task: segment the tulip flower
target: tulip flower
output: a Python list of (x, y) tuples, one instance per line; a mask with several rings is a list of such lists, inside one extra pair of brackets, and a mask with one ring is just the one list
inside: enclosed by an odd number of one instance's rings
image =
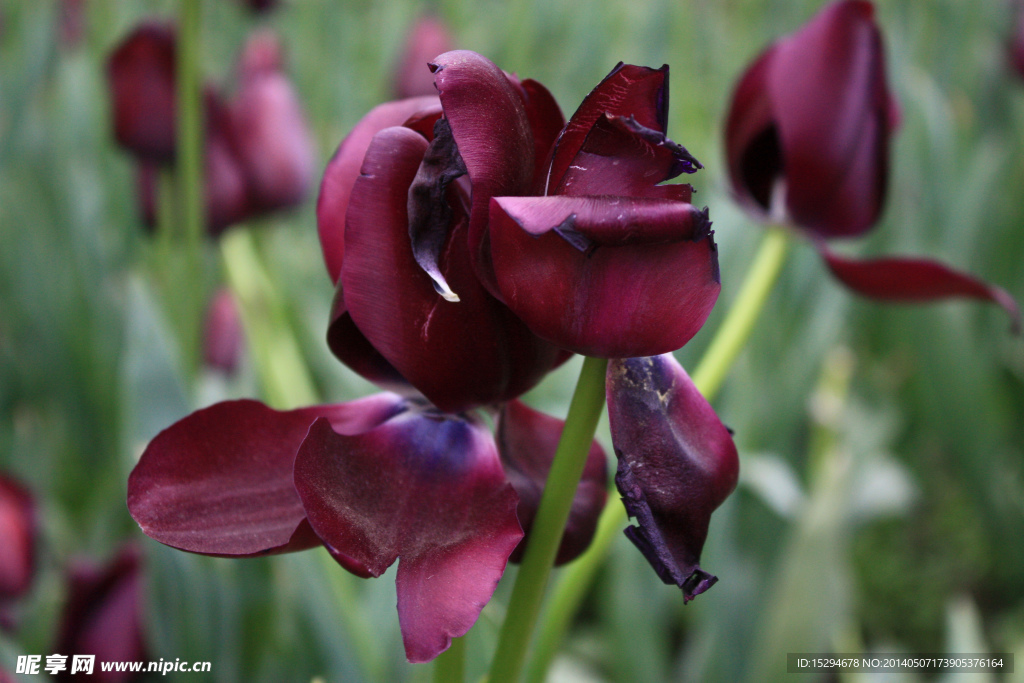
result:
[(404, 51), (397, 64), (394, 75), (393, 93), (397, 99), (436, 95), (433, 78), (427, 66), (436, 56), (452, 49), (453, 41), (446, 25), (438, 18), (427, 15), (419, 18), (410, 29), (406, 37)]
[(952, 297), (967, 297), (992, 301), (1005, 308), (1019, 329), (1020, 315), (1015, 301), (1003, 290), (932, 261), (907, 258), (891, 258), (862, 261), (837, 255), (828, 248), (825, 240), (862, 235), (873, 227), (882, 212), (888, 180), (890, 139), (900, 116), (886, 80), (884, 51), (872, 4), (864, 0), (839, 0), (828, 5), (799, 31), (774, 43), (759, 56), (741, 78), (734, 93), (726, 128), (726, 146), (730, 180), (738, 201), (758, 218), (791, 224), (804, 232), (818, 249), (833, 275), (852, 291), (877, 299), (900, 301), (929, 301)]
[[(295, 206), (303, 201), (312, 187), (315, 159), (312, 142), (297, 98), (282, 69), (280, 48), (274, 35), (266, 31), (253, 34), (246, 43), (238, 69), (239, 86), (235, 98), (227, 103), (210, 86), (204, 90), (205, 124), (204, 169), (207, 231), (215, 236), (231, 225), (267, 213)], [(113, 104), (115, 139), (139, 160), (139, 190), (145, 224), (154, 224), (157, 168), (174, 162), (176, 138), (175, 109), (176, 37), (172, 26), (147, 22), (131, 33), (112, 55), (107, 65)]]
[(243, 329), (237, 306), (231, 292), (226, 288), (218, 291), (210, 303), (205, 316), (203, 335), (203, 345), (204, 361), (207, 366), (229, 376), (236, 371), (244, 343)]
[(626, 536), (638, 547), (664, 582), (680, 586), (686, 602), (711, 587), (718, 579), (700, 568), (699, 562), (711, 515), (737, 485), (739, 466), (737, 451), (729, 432), (671, 353), (655, 357), (611, 360), (607, 375), (607, 397), (612, 438), (618, 459), (616, 482), (629, 516), (637, 519), (637, 525), (626, 528)]
[(35, 505), (32, 497), (27, 490), (13, 479), (0, 475), (0, 548), (4, 549), (0, 556), (0, 627), (13, 627), (13, 616), (7, 613), (10, 604), (27, 593), (31, 586), (35, 568), (36, 544), (36, 526)]
[(1008, 46), (1008, 56), (1010, 65), (1015, 71), (1019, 78), (1024, 79), (1024, 3), (1017, 2), (1014, 20), (1014, 28)]
[[(71, 568), (68, 578), (68, 593), (61, 619), (61, 628), (52, 652), (64, 654), (96, 655), (96, 662), (138, 661), (147, 659), (147, 649), (144, 642), (142, 609), (143, 593), (141, 562), (138, 550), (133, 546), (127, 546), (105, 567), (99, 568), (88, 562), (79, 562)], [(104, 683), (121, 683), (138, 677), (137, 673), (122, 671), (102, 671), (98, 662), (89, 678)], [(73, 679), (69, 667), (57, 675), (58, 680)]]

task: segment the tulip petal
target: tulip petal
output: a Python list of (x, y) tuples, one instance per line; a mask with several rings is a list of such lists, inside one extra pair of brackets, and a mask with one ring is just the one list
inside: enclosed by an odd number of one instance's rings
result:
[(605, 114), (624, 117), (633, 117), (641, 126), (664, 133), (667, 127), (668, 93), (668, 65), (656, 69), (620, 63), (586, 97), (566, 125), (555, 144), (553, 155), (546, 182), (544, 194), (550, 194), (552, 188), (558, 186), (584, 143), (593, 125)]
[(436, 97), (418, 97), (383, 104), (372, 109), (353, 129), (341, 143), (325, 169), (320, 188), (317, 205), (318, 232), (327, 269), (332, 281), (336, 283), (340, 277), (344, 254), (344, 240), (345, 218), (352, 187), (358, 177), (366, 150), (375, 134), (385, 128), (400, 125), (418, 113), (436, 106), (439, 101)]
[(534, 158), (535, 162), (532, 185), (537, 195), (543, 193), (543, 188), (554, 145), (565, 124), (565, 119), (556, 101), (549, 91), (540, 83), (532, 79), (526, 79), (519, 83), (519, 89), (524, 98), (524, 104), (534, 139)]
[(684, 591), (684, 600), (689, 601), (718, 581), (699, 567), (700, 554), (707, 535), (710, 516), (737, 485), (739, 466), (737, 451), (730, 434), (672, 354), (655, 357), (612, 360), (608, 366), (607, 395), (612, 438), (619, 464), (616, 481), (629, 517), (635, 517), (639, 525), (626, 528), (626, 535), (638, 547), (664, 582), (677, 585)]
[(681, 348), (700, 328), (715, 304), (720, 288), (716, 249), (706, 214), (685, 203), (658, 199), (553, 196), (549, 197), (500, 197), (492, 201), (490, 231), (495, 273), (507, 305), (539, 336), (577, 353), (610, 358), (657, 354)]
[[(495, 436), (506, 474), (519, 497), (517, 515), (525, 533), (528, 537), (565, 423), (527, 406), (520, 401), (514, 400), (504, 404), (498, 419)], [(585, 551), (590, 544), (607, 497), (606, 455), (600, 444), (595, 439), (591, 446), (580, 483), (575, 494), (570, 514), (555, 561), (556, 566), (573, 560)], [(509, 558), (513, 563), (521, 561), (526, 538)]]
[[(684, 172), (692, 173), (703, 166), (686, 150), (667, 138), (663, 133), (643, 126), (631, 118), (609, 116), (603, 114), (591, 129), (579, 151), (552, 195), (613, 195), (639, 197), (650, 196), (652, 189), (660, 183), (676, 177)], [(688, 189), (680, 191), (685, 194), (693, 188), (682, 186)], [(687, 193), (684, 201), (690, 200)]]
[(501, 70), (488, 59), (472, 51), (458, 50), (441, 54), (432, 64), (436, 86), (456, 143), (472, 183), (472, 204), (469, 227), (469, 248), (474, 268), (486, 287), (495, 294), (484, 244), (490, 197), (525, 194), (530, 188), (535, 166), (535, 140), (522, 95)]
[(372, 345), (354, 323), (345, 305), (344, 298), (343, 283), (339, 280), (332, 306), (331, 319), (327, 334), (328, 347), (336, 357), (361, 376), (386, 390), (405, 395), (410, 388), (408, 382)]
[(362, 565), (371, 575), (378, 576), (396, 560), (400, 559), (397, 577), (399, 619), (409, 661), (430, 661), (450, 645), (451, 639), (467, 632), (492, 594), (510, 554), (523, 536), (515, 515), (516, 494), (506, 480), (492, 438), (482, 425), (449, 416), (409, 413), (362, 434), (346, 436), (334, 432), (326, 420), (316, 420), (300, 448), (295, 464), (295, 485), (315, 532), (337, 553)]
[(532, 387), (561, 359), (560, 350), (536, 337), (512, 313), (485, 291), (474, 275), (466, 245), (466, 222), (464, 212), (456, 206), (438, 270), (461, 298), (457, 303), (444, 300), (415, 260), (409, 236), (408, 192), (428, 143), (409, 129), (394, 127), (379, 132), (367, 151), (362, 176), (357, 180), (348, 211), (345, 260), (342, 277), (345, 304), (352, 320), (373, 347), (405, 378), (439, 408), (451, 412), (512, 398)]
[(825, 237), (857, 235), (869, 230), (880, 214), (887, 185), (891, 100), (886, 83), (884, 57), (880, 33), (873, 20), (873, 6), (864, 0), (846, 0), (832, 3), (795, 34), (779, 42), (771, 62), (768, 83), (782, 151), (786, 180), (786, 206), (792, 222)]
[(120, 44), (107, 62), (107, 74), (111, 91), (115, 138), (118, 143), (146, 161), (157, 163), (171, 163), (175, 156), (175, 91), (176, 56), (175, 33), (173, 27), (155, 23), (146, 23), (138, 28)]
[(160, 433), (148, 446), (129, 478), (127, 507), (146, 535), (173, 547), (197, 553), (230, 556), (243, 556), (305, 549), (320, 544), (304, 523), (306, 516), (291, 480), (295, 455), (313, 420), (324, 416), (342, 432), (366, 431), (405, 408), (401, 398), (386, 393), (345, 404), (327, 405), (280, 412), (250, 400), (224, 402), (195, 412)]
[(0, 475), (0, 548), (5, 549), (0, 555), (0, 607), (8, 600), (19, 597), (28, 591), (34, 574), (36, 549), (35, 539), (36, 533), (35, 505), (32, 497), (25, 488), (10, 478)]
[(959, 297), (986, 300), (1001, 306), (1011, 318), (1012, 330), (1019, 335), (1021, 328), (1021, 316), (1019, 307), (1011, 295), (1005, 290), (931, 260), (911, 258), (887, 258), (860, 260), (842, 257), (828, 250), (822, 241), (818, 239), (817, 248), (833, 275), (848, 288), (857, 293), (870, 298), (886, 301), (909, 302), (926, 302)]

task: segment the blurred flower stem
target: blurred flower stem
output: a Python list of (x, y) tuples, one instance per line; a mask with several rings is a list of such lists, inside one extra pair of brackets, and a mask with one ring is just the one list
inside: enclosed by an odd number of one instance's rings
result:
[(199, 66), (201, 46), (201, 0), (181, 0), (179, 7), (179, 35), (177, 49), (177, 166), (185, 242), (190, 252), (195, 253), (199, 251), (203, 235), (204, 213), (203, 188), (203, 118), (200, 70)]
[(517, 681), (525, 663), (525, 657), (540, 610), (548, 580), (573, 500), (605, 402), (606, 359), (585, 357), (559, 444), (551, 467), (531, 533), (512, 593), (507, 614), (501, 630), (489, 678), (490, 683)]
[[(791, 239), (789, 229), (773, 226), (765, 232), (758, 251), (737, 296), (692, 376), (696, 386), (710, 402), (716, 396), (736, 359), (746, 344), (784, 264)], [(551, 592), (548, 603), (539, 623), (535, 652), (526, 671), (526, 680), (532, 683), (542, 683), (574, 617), (599, 568), (624, 522), (624, 511), (618, 503), (618, 496), (612, 494), (600, 519), (594, 539), (586, 552), (561, 572)]]
[(465, 664), (466, 646), (464, 637), (452, 638), (451, 647), (437, 657), (434, 663), (433, 683), (463, 683), (465, 679)]

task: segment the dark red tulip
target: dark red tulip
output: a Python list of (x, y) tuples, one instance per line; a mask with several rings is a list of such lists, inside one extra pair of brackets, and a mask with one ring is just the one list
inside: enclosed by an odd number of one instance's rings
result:
[(279, 412), (253, 401), (228, 401), (194, 413), (159, 434), (149, 445), (129, 479), (128, 508), (147, 536), (189, 552), (235, 557), (294, 551), (324, 545), (343, 568), (363, 577), (378, 576), (398, 559), (398, 610), (408, 658), (417, 662), (432, 659), (468, 630), (491, 595), (511, 553), (523, 536), (515, 514), (517, 497), (504, 475), (493, 438), (481, 424), (470, 418), (425, 411), (393, 394), (381, 394), (352, 402)]
[(174, 29), (169, 25), (147, 22), (136, 29), (122, 42), (108, 60), (107, 71), (111, 91), (115, 138), (118, 143), (144, 161), (158, 163), (169, 163), (174, 160), (176, 150), (175, 129), (176, 93), (175, 89), (176, 57), (176, 39)]
[[(495, 436), (505, 471), (519, 497), (517, 515), (525, 533), (528, 538), (548, 475), (565, 423), (529, 407), (519, 401), (510, 401), (503, 406), (498, 418)], [(593, 440), (555, 561), (556, 566), (571, 562), (589, 547), (607, 498), (606, 456), (600, 444)], [(521, 561), (526, 541), (526, 537), (510, 558), (511, 562)]]
[[(659, 184), (700, 167), (692, 156), (665, 136), (668, 98), (667, 71), (619, 64), (588, 96), (557, 137), (538, 174), (536, 130), (521, 99), (501, 72), (474, 53), (456, 52), (437, 57), (435, 79), (457, 145), (473, 187), (469, 245), (482, 281), (540, 337), (572, 351), (605, 358), (647, 355), (678, 349), (694, 335), (711, 311), (720, 289), (715, 249), (707, 213), (690, 205), (690, 186)], [(501, 150), (494, 150), (491, 139), (500, 139)]]
[(742, 205), (761, 219), (791, 224), (812, 238), (841, 282), (862, 295), (890, 301), (932, 301), (960, 295), (998, 302), (1012, 316), (1015, 328), (1020, 326), (1017, 306), (1006, 292), (934, 262), (912, 259), (889, 259), (859, 263), (824, 251), (824, 239), (862, 235), (875, 225), (883, 209), (889, 170), (890, 139), (900, 116), (886, 79), (884, 51), (872, 4), (866, 0), (839, 0), (828, 5), (798, 31), (774, 43), (755, 60), (737, 84), (729, 112), (725, 136), (730, 178), (734, 193)]
[(395, 69), (393, 91), (395, 98), (400, 99), (412, 97), (436, 95), (433, 78), (427, 65), (437, 56), (452, 49), (453, 41), (446, 25), (438, 18), (429, 15), (420, 17), (411, 28), (406, 36), (404, 49)]
[(643, 553), (664, 583), (679, 585), (687, 601), (711, 587), (718, 579), (700, 568), (699, 562), (711, 515), (736, 487), (739, 469), (738, 455), (730, 434), (674, 357), (668, 354), (656, 357), (611, 360), (607, 376), (607, 395), (612, 438), (618, 460), (616, 482), (629, 516), (637, 519), (637, 525), (626, 528), (626, 535)]
[(244, 336), (239, 312), (234, 298), (231, 292), (226, 288), (218, 291), (208, 306), (204, 322), (203, 341), (204, 362), (210, 368), (221, 372), (226, 375), (235, 374), (244, 345)]
[(69, 572), (67, 600), (62, 613), (60, 633), (52, 651), (63, 654), (96, 655), (92, 675), (70, 676), (71, 663), (57, 675), (57, 680), (82, 679), (86, 678), (104, 683), (120, 683), (138, 678), (140, 674), (123, 671), (103, 671), (100, 662), (142, 661), (148, 658), (143, 633), (143, 593), (141, 559), (138, 550), (133, 546), (127, 546), (107, 566), (99, 568), (88, 562), (77, 562)]
[(0, 475), (0, 547), (3, 551), (0, 555), (0, 627), (13, 627), (14, 615), (7, 612), (10, 604), (27, 593), (31, 586), (35, 570), (37, 525), (34, 501), (30, 493), (22, 486), (11, 478)]

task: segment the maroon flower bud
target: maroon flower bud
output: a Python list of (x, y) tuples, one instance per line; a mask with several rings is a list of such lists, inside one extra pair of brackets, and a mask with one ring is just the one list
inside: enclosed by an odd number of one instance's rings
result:
[(280, 0), (241, 0), (242, 3), (250, 10), (255, 13), (260, 14), (266, 13), (273, 10), (280, 4)]
[(118, 143), (142, 159), (158, 163), (170, 163), (175, 157), (175, 101), (176, 48), (174, 31), (170, 26), (149, 22), (140, 26), (125, 39), (108, 60), (107, 71), (111, 93), (115, 137)]
[[(519, 401), (511, 401), (503, 406), (498, 418), (495, 436), (506, 474), (519, 496), (517, 514), (526, 537), (509, 559), (514, 563), (521, 560), (565, 423), (529, 407)], [(606, 455), (600, 444), (593, 440), (581, 480), (575, 495), (569, 517), (555, 561), (556, 566), (570, 562), (584, 552), (590, 544), (607, 498)]]
[(12, 614), (7, 613), (10, 604), (27, 593), (31, 586), (35, 568), (37, 523), (34, 502), (28, 491), (13, 479), (0, 475), (0, 546), (3, 550), (0, 554), (0, 627), (12, 627), (14, 619)]
[(883, 47), (872, 4), (866, 0), (836, 0), (823, 9), (801, 29), (773, 44), (756, 59), (736, 86), (726, 126), (726, 151), (732, 189), (742, 205), (759, 218), (792, 224), (809, 234), (834, 275), (847, 287), (860, 294), (881, 300), (915, 302), (965, 296), (995, 302), (1007, 311), (1018, 329), (1021, 317), (1014, 300), (1003, 290), (929, 260), (901, 258), (864, 261), (842, 258), (828, 251), (824, 239), (861, 235), (872, 228), (882, 212), (888, 179), (890, 139), (900, 115), (887, 83)]
[[(79, 562), (71, 568), (68, 578), (68, 594), (62, 616), (60, 633), (52, 652), (63, 654), (96, 655), (93, 673), (87, 678), (104, 683), (120, 683), (138, 678), (138, 673), (120, 671), (103, 671), (99, 662), (135, 661), (146, 660), (147, 654), (143, 634), (143, 590), (140, 553), (134, 546), (125, 546), (107, 566), (99, 568), (88, 562)], [(58, 680), (72, 680), (69, 667), (57, 675)]]
[(1008, 46), (1008, 58), (1010, 65), (1016, 72), (1019, 78), (1024, 79), (1024, 2), (1016, 2), (1016, 9), (1014, 21), (1014, 28)]
[(739, 460), (731, 435), (674, 357), (668, 354), (656, 357), (611, 360), (607, 375), (607, 395), (612, 438), (618, 460), (616, 482), (629, 516), (637, 518), (637, 526), (626, 528), (626, 535), (638, 547), (664, 582), (680, 586), (687, 601), (711, 587), (718, 579), (700, 568), (699, 561), (712, 513), (733, 491), (738, 480)]
[(437, 56), (452, 49), (453, 42), (447, 27), (440, 19), (430, 16), (423, 16), (417, 20), (407, 35), (404, 50), (395, 70), (393, 90), (396, 98), (400, 99), (412, 97), (436, 95), (434, 80), (428, 65)]
[(244, 345), (244, 336), (241, 321), (235, 300), (231, 292), (227, 288), (217, 291), (206, 312), (203, 339), (204, 360), (207, 366), (229, 376), (235, 373)]

